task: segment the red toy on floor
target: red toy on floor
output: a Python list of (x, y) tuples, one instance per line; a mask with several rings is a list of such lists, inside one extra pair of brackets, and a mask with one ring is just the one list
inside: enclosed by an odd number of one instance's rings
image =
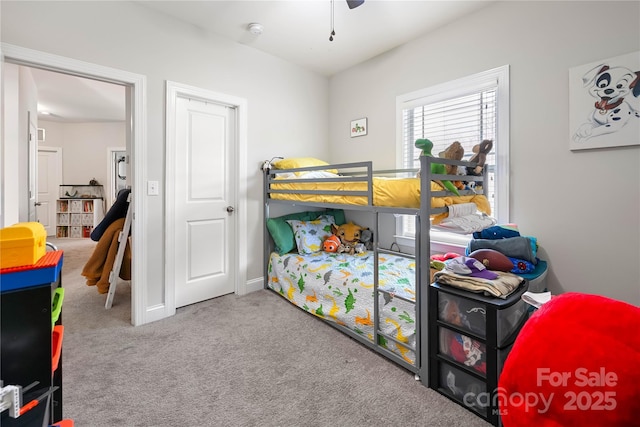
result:
[(640, 308), (627, 303), (600, 296), (577, 293), (566, 293), (554, 298), (536, 311), (523, 327), (506, 361), (499, 380), (498, 395), (502, 420), (505, 427), (629, 426), (639, 425), (640, 381)]

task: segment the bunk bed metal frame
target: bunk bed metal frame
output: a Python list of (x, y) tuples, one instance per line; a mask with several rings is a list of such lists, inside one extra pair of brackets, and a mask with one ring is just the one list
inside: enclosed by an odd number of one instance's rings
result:
[[(479, 194), (486, 195), (487, 171), (485, 166), (483, 176), (432, 174), (430, 165), (434, 163), (474, 168), (478, 165), (472, 162), (420, 156), (420, 208), (412, 208), (377, 206), (373, 204), (373, 177), (383, 175), (411, 174), (415, 176), (417, 169), (373, 171), (372, 161), (317, 166), (293, 169), (272, 169), (269, 161), (264, 162), (262, 167), (264, 175), (264, 288), (268, 290), (268, 277), (269, 261), (273, 246), (265, 223), (270, 216), (270, 205), (277, 204), (307, 208), (343, 209), (345, 211), (365, 211), (373, 214), (374, 289), (374, 339), (370, 341), (359, 334), (331, 322), (325, 322), (413, 373), (424, 385), (428, 386), (429, 369), (428, 334), (428, 288), (430, 284), (430, 216), (448, 212), (447, 208), (431, 208), (431, 197), (453, 196), (449, 191), (431, 191), (431, 180), (458, 180), (482, 183), (482, 191), (462, 190), (460, 195)], [(415, 259), (416, 268), (415, 287), (415, 349), (380, 331), (379, 320), (378, 294), (385, 291), (379, 289), (379, 274), (378, 258), (379, 254), (394, 254)], [(380, 214), (399, 214), (415, 216), (415, 255), (403, 253), (379, 247), (379, 218)], [(291, 172), (305, 172), (335, 169), (340, 171), (340, 177), (311, 179), (305, 178), (287, 179), (285, 183), (356, 182), (367, 182), (367, 191), (284, 190), (273, 188), (271, 185), (284, 182), (276, 179), (276, 175)], [(274, 199), (270, 195), (278, 193), (321, 195), (366, 196), (368, 204), (362, 205), (308, 202)], [(379, 344), (381, 335), (386, 339), (414, 351), (415, 361), (414, 366)]]

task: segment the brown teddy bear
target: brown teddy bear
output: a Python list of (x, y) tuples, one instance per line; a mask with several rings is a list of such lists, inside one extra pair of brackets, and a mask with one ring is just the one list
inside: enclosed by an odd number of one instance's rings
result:
[(471, 157), (470, 162), (477, 163), (477, 166), (473, 167), (467, 167), (466, 171), (468, 175), (473, 175), (478, 176), (482, 175), (487, 156), (491, 150), (493, 146), (492, 140), (484, 140), (479, 144), (475, 145), (472, 150), (475, 154)]
[[(439, 157), (449, 159), (461, 161), (464, 156), (464, 149), (459, 141), (455, 141), (450, 145), (443, 151), (439, 153)], [(451, 175), (458, 175), (458, 165), (450, 165), (445, 165), (446, 174)], [(453, 181), (453, 185), (460, 190), (464, 189), (465, 185), (462, 181)]]
[[(454, 160), (461, 160), (464, 156), (464, 149), (461, 144), (457, 140), (450, 145), (443, 151), (439, 153), (438, 157)], [(458, 175), (458, 165), (445, 165), (446, 173), (449, 175)]]

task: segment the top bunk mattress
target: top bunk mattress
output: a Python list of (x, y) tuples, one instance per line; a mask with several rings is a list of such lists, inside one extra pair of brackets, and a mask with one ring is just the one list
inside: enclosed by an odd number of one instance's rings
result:
[[(317, 194), (305, 193), (270, 193), (270, 199), (331, 204), (358, 205), (364, 206), (368, 205), (368, 198), (364, 196), (352, 195), (347, 192), (366, 192), (368, 188), (368, 182), (328, 182), (324, 181), (296, 182), (288, 183), (286, 179), (276, 179), (271, 184), (271, 190), (284, 190), (293, 191), (300, 190), (317, 192)], [(420, 178), (404, 178), (372, 177), (373, 189), (373, 206), (407, 208), (420, 208)], [(490, 215), (491, 209), (488, 199), (483, 195), (472, 194), (458, 196), (454, 195), (431, 198), (431, 208), (443, 208), (455, 204), (474, 203), (480, 212)], [(441, 184), (431, 181), (431, 190), (435, 192), (445, 191)], [(345, 193), (343, 194), (329, 194), (336, 191)]]

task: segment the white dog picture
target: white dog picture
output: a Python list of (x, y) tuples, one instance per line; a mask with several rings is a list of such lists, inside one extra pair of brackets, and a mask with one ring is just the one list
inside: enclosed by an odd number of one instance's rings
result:
[(640, 51), (633, 53), (599, 61), (570, 69), (569, 75), (570, 79), (570, 149), (574, 150), (635, 145), (640, 144)]

